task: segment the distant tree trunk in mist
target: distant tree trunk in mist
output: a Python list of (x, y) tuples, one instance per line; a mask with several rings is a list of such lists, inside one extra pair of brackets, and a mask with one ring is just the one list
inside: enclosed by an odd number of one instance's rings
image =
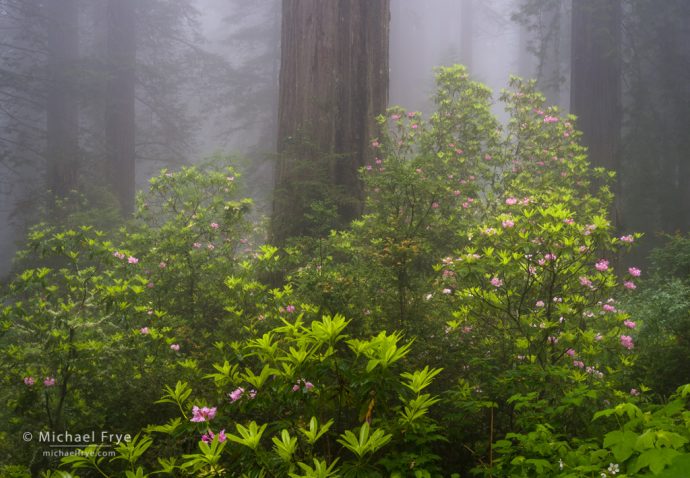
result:
[(326, 204), (335, 198), (335, 224), (343, 225), (361, 213), (363, 196), (358, 169), (372, 160), (370, 142), (377, 134), (375, 117), (385, 111), (388, 93), (388, 74), (389, 0), (283, 0), (281, 68), (279, 84), (278, 165), (276, 173), (272, 229), (272, 240), (280, 245), (286, 238), (304, 234), (317, 234), (318, 218), (313, 218), (313, 203)]
[[(572, 0), (571, 86), (570, 111), (578, 117), (577, 125), (583, 133), (583, 142), (589, 151), (589, 158), (593, 166), (601, 167), (620, 172), (620, 144), (622, 113), (621, 100), (621, 45), (622, 9), (620, 0)], [(614, 192), (618, 193), (620, 187), (616, 186)]]
[(460, 33), (460, 55), (461, 61), (467, 68), (471, 75), (472, 72), (473, 62), (473, 48), (474, 26), (474, 0), (459, 0), (460, 4), (460, 23), (459, 27)]
[(76, 82), (78, 54), (78, 15), (77, 0), (52, 0), (46, 3), (47, 44), (49, 51), (47, 85), (46, 123), (48, 171), (48, 186), (55, 198), (65, 197), (72, 189), (77, 188), (77, 179), (79, 159), (79, 109)]
[(123, 213), (128, 214), (133, 211), (135, 191), (135, 75), (136, 53), (136, 0), (108, 0), (107, 9), (107, 75), (105, 121), (106, 156), (108, 177), (112, 190), (118, 199)]

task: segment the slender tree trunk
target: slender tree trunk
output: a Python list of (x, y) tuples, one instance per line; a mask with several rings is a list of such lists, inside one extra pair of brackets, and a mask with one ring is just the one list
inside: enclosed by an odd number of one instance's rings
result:
[(47, 101), (47, 125), (48, 186), (56, 198), (65, 197), (71, 190), (76, 189), (79, 159), (79, 109), (76, 82), (78, 55), (78, 15), (77, 0), (52, 0), (46, 3), (47, 38), (49, 51)]
[(317, 234), (307, 216), (314, 203), (333, 201), (337, 207), (335, 224), (344, 224), (361, 213), (363, 194), (357, 170), (372, 160), (369, 143), (376, 134), (375, 117), (385, 111), (388, 93), (389, 0), (283, 0), (281, 69), (279, 84), (278, 167), (276, 173), (272, 235), (275, 243), (283, 243), (286, 238), (302, 234)]
[(108, 0), (107, 11), (107, 64), (108, 70), (105, 120), (106, 138), (107, 171), (111, 187), (119, 202), (123, 213), (128, 214), (133, 211), (135, 191), (135, 76), (136, 54), (136, 0)]
[[(570, 104), (571, 112), (578, 117), (578, 126), (583, 133), (583, 144), (588, 147), (590, 161), (594, 166), (601, 167), (620, 173), (620, 142), (622, 115), (621, 100), (621, 33), (622, 11), (620, 0), (572, 0), (571, 77), (571, 93)], [(618, 175), (613, 189), (618, 203), (620, 199), (620, 182)], [(619, 224), (618, 209), (615, 205), (614, 220)]]
[[(622, 112), (621, 103), (621, 35), (622, 9), (620, 0), (572, 0), (571, 95), (570, 104), (571, 112), (578, 117), (578, 127), (583, 133), (583, 143), (588, 148), (590, 161), (595, 166), (620, 172), (620, 143)], [(618, 180), (614, 192), (619, 196)]]

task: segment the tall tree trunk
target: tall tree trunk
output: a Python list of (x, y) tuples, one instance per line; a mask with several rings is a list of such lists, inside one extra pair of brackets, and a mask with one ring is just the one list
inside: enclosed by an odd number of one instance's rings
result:
[(474, 26), (474, 10), (475, 6), (473, 0), (460, 0), (460, 55), (461, 61), (467, 68), (472, 74), (473, 60), (473, 48)]
[(136, 0), (108, 0), (107, 11), (107, 65), (108, 69), (105, 118), (107, 167), (108, 177), (113, 191), (119, 201), (123, 213), (128, 214), (133, 211), (135, 191), (135, 76), (136, 54)]
[(281, 69), (279, 84), (278, 166), (276, 176), (272, 230), (273, 241), (280, 244), (288, 237), (316, 232), (308, 216), (314, 203), (326, 204), (330, 201), (337, 206), (335, 224), (343, 224), (361, 213), (363, 194), (357, 170), (372, 160), (369, 143), (376, 134), (375, 117), (385, 111), (388, 93), (389, 0), (283, 0)]
[[(595, 166), (620, 172), (620, 144), (622, 109), (621, 104), (621, 45), (622, 9), (620, 0), (572, 0), (571, 87), (570, 109), (578, 118), (578, 127), (583, 133), (583, 143), (588, 148), (590, 161)], [(618, 199), (619, 188), (617, 179), (614, 191)]]
[(77, 187), (77, 179), (79, 159), (79, 109), (76, 84), (78, 53), (78, 15), (77, 0), (53, 0), (46, 3), (47, 38), (49, 51), (46, 113), (48, 173), (48, 185), (54, 196), (58, 198), (66, 196), (69, 192)]

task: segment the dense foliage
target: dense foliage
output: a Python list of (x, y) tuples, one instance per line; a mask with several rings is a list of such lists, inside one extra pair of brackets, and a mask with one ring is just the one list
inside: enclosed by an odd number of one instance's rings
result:
[[(689, 461), (688, 386), (659, 373), (666, 365), (654, 357), (657, 350), (687, 354), (687, 243), (679, 238), (658, 255), (658, 270), (674, 271), (675, 280), (653, 274), (665, 293), (657, 295), (636, 267), (619, 270), (618, 259), (640, 236), (616, 236), (608, 218), (611, 200), (608, 171), (590, 169), (571, 117), (562, 117), (530, 84), (514, 78), (501, 98), (511, 118), (504, 127), (492, 116), (490, 90), (470, 80), (462, 66), (438, 70), (437, 112), (429, 118), (396, 107), (378, 120), (386, 133), (371, 143), (377, 157), (362, 172), (367, 188), (367, 212), (347, 229), (303, 240), (284, 251), (257, 242), (244, 214), (250, 203), (237, 199), (236, 174), (217, 165), (162, 173), (139, 200), (136, 220), (109, 236), (88, 226), (73, 229), (39, 226), (30, 234), (23, 271), (10, 283), (2, 311), (2, 452), (7, 476), (43, 472), (45, 476), (231, 476), (264, 477), (486, 476), (529, 477), (681, 476)], [(94, 430), (132, 435), (129, 441), (87, 444), (82, 455), (46, 457), (47, 443), (23, 441), (22, 432), (88, 433)], [(665, 313), (677, 295), (684, 297), (667, 321)]]

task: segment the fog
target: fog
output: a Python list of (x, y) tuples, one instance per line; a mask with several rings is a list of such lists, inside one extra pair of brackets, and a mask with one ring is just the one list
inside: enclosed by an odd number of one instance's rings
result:
[[(280, 67), (280, 1), (178, 0), (168, 2), (142, 1), (138, 5), (136, 59), (135, 160), (136, 188), (141, 189), (160, 168), (191, 164), (214, 154), (233, 154), (246, 174), (246, 192), (255, 198), (260, 215), (270, 215), (278, 124), (278, 90)], [(6, 275), (12, 257), (30, 225), (41, 219), (52, 154), (47, 139), (46, 121), (51, 91), (73, 96), (77, 108), (70, 118), (53, 121), (78, 123), (78, 135), (69, 141), (78, 142), (76, 184), (89, 185), (79, 191), (101, 187), (107, 175), (102, 166), (109, 150), (103, 119), (113, 87), (103, 82), (109, 55), (126, 55), (108, 40), (108, 20), (107, 1), (66, 0), (58, 12), (75, 11), (71, 25), (57, 25), (66, 31), (53, 31), (43, 3), (33, 0), (1, 0), (0, 31), (4, 32), (2, 47), (3, 105), (0, 114), (0, 271)], [(570, 96), (570, 2), (527, 0), (390, 0), (389, 105), (399, 105), (428, 114), (433, 110), (434, 67), (456, 63), (466, 64), (472, 78), (489, 85), (497, 96), (511, 74), (537, 79), (548, 100), (568, 112)], [(627, 86), (634, 74), (652, 70), (634, 43), (645, 39), (625, 38), (622, 56), (625, 63), (641, 58), (622, 81)], [(76, 27), (74, 52), (52, 48), (50, 35), (67, 36)], [(632, 1), (626, 6), (628, 16), (641, 9), (644, 2)], [(68, 66), (53, 63), (76, 53)], [(495, 105), (495, 113), (505, 121), (501, 105)], [(630, 90), (626, 90), (627, 105), (631, 107)]]

